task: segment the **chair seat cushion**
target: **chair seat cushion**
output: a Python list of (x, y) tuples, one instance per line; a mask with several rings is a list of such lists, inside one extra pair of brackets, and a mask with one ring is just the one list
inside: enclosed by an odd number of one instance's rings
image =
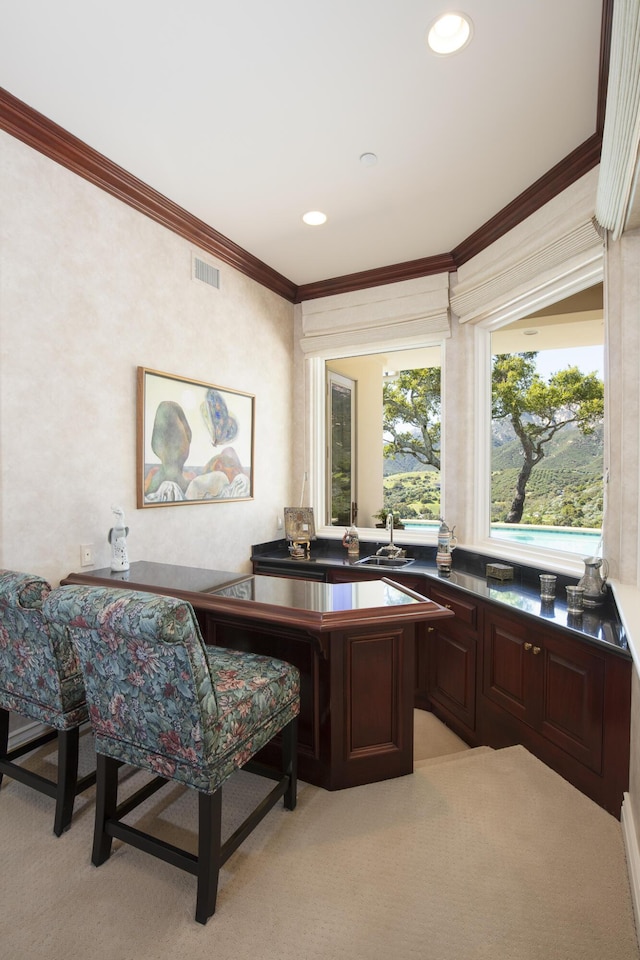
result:
[(202, 792), (214, 793), (233, 772), (240, 768), (264, 746), (300, 712), (300, 678), (298, 669), (284, 661), (256, 654), (204, 646), (215, 695), (209, 702), (214, 709), (212, 716), (201, 718), (202, 726), (215, 734), (212, 739), (195, 734), (198, 748), (190, 750), (184, 738), (184, 731), (177, 730), (159, 734), (162, 751), (152, 752), (117, 737), (114, 727), (106, 737), (102, 724), (94, 725), (96, 751), (134, 765), (145, 767), (166, 778), (180, 781)]
[(218, 717), (214, 726), (219, 736), (215, 762), (209, 771), (216, 780), (220, 770), (232, 763), (232, 769), (241, 766), (273, 737), (275, 733), (299, 713), (299, 671), (288, 663), (256, 654), (236, 651), (224, 648), (205, 647), (218, 706)]

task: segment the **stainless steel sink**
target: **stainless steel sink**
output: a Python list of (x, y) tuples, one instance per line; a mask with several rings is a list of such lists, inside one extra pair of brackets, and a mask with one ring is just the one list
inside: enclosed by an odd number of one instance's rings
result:
[(414, 558), (403, 558), (399, 557), (395, 558), (386, 556), (370, 555), (355, 562), (358, 564), (368, 566), (373, 566), (391, 568), (402, 568), (414, 563)]

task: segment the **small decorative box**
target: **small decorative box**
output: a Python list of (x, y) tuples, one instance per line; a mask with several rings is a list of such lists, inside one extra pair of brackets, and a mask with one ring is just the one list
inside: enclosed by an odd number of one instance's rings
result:
[(491, 563), (486, 565), (486, 576), (495, 579), (503, 581), (513, 580), (514, 575), (514, 570), (512, 566), (499, 563)]

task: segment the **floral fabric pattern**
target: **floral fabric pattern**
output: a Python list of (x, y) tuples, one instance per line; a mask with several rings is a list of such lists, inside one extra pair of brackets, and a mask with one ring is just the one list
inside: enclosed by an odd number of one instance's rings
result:
[(88, 719), (82, 675), (77, 657), (66, 630), (45, 620), (42, 611), (43, 604), (52, 589), (47, 581), (38, 576), (2, 569), (0, 573), (0, 707), (10, 710), (60, 729), (70, 729)]
[(118, 588), (67, 586), (52, 591), (44, 603), (44, 614), (59, 626), (68, 628), (82, 665), (97, 751), (212, 794), (239, 767), (243, 765), (299, 712), (299, 671), (281, 660), (204, 645), (191, 604), (177, 599)]

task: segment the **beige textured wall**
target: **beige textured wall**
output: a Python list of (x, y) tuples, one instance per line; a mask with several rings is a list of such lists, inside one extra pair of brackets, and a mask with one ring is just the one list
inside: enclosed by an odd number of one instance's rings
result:
[[(607, 444), (607, 458), (610, 471), (604, 527), (606, 548), (618, 562), (613, 564), (613, 575), (623, 583), (640, 588), (640, 247), (640, 229), (623, 235), (619, 241), (609, 243), (605, 281), (608, 357), (607, 404), (610, 411)], [(629, 797), (635, 823), (640, 823), (640, 680), (636, 669), (633, 673)], [(634, 630), (630, 640), (636, 652), (640, 651), (640, 635), (638, 631), (637, 599), (632, 601), (636, 610), (627, 610), (627, 621)]]
[[(111, 555), (106, 536), (112, 521), (111, 504), (123, 505), (130, 530), (128, 544), (130, 560), (143, 559), (237, 571), (249, 570), (250, 544), (278, 537), (277, 518), (292, 498), (291, 467), (293, 306), (221, 262), (221, 289), (217, 291), (191, 279), (192, 245), (4, 133), (0, 135), (0, 565), (42, 574), (54, 582), (79, 567), (79, 544), (93, 543), (96, 567), (107, 566)], [(140, 365), (244, 391), (256, 395), (255, 500), (137, 510), (135, 496), (136, 413), (136, 367)]]
[[(640, 229), (624, 235), (618, 242), (609, 242), (605, 278), (605, 313), (607, 320), (607, 355), (606, 402), (609, 413), (606, 441), (609, 472), (604, 523), (604, 538), (611, 567), (611, 575), (626, 584), (640, 585), (640, 292)], [(640, 636), (635, 643), (640, 646)]]

